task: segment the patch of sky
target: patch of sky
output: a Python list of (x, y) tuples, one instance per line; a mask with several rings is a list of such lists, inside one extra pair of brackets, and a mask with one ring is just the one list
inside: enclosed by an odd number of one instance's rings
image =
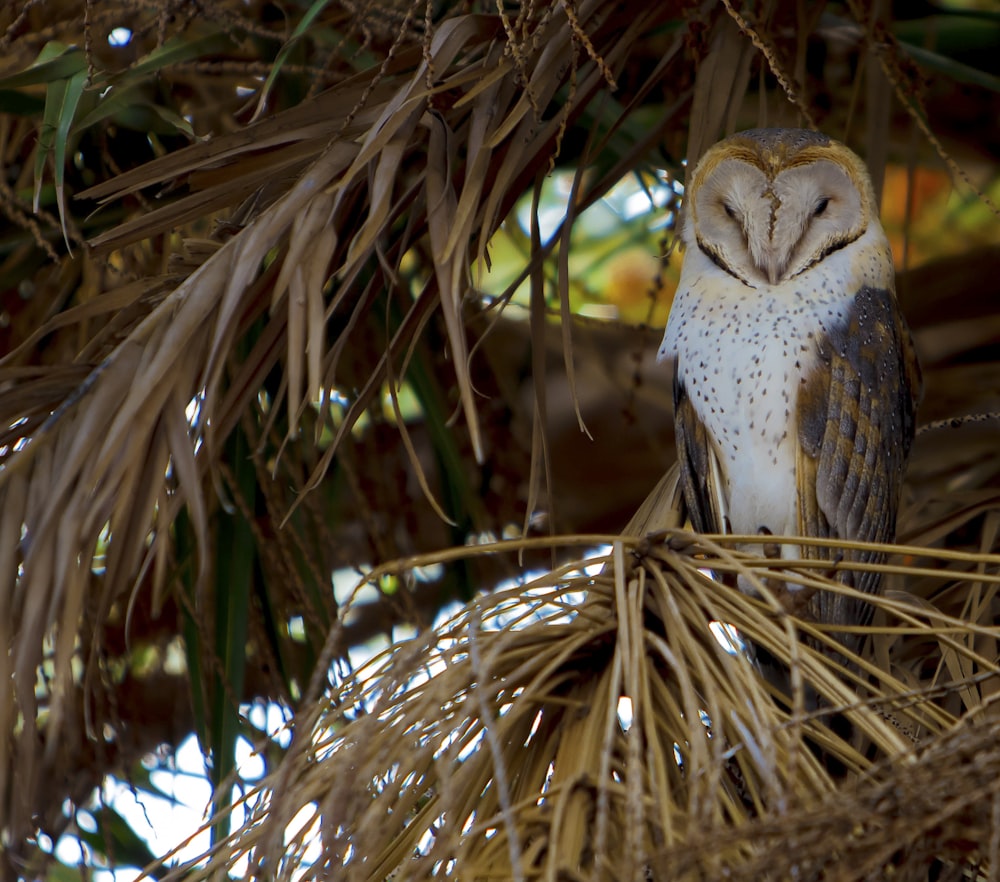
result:
[(713, 635), (721, 646), (731, 655), (738, 655), (746, 652), (746, 645), (739, 633), (735, 628), (728, 624), (716, 621), (712, 621), (709, 626)]
[(131, 42), (133, 35), (132, 31), (126, 27), (120, 26), (113, 29), (108, 36), (107, 41), (110, 46), (117, 47), (122, 47), (126, 46)]
[(634, 721), (633, 710), (633, 706), (631, 698), (623, 695), (619, 698), (617, 706), (617, 715), (623, 730), (627, 732), (631, 727)]
[(648, 226), (650, 230), (668, 226), (673, 222), (674, 214), (672, 210), (662, 211), (666, 207), (674, 205), (683, 195), (683, 185), (662, 170), (657, 170), (651, 175), (634, 174), (622, 179), (608, 194), (603, 201), (620, 220), (630, 221), (652, 214)]
[[(683, 195), (683, 184), (671, 178), (663, 169), (650, 173), (626, 175), (606, 195), (584, 211), (576, 221), (586, 235), (597, 237), (613, 233), (623, 221), (631, 221), (650, 214), (649, 229), (655, 229), (667, 226), (673, 221), (673, 211), (661, 211)], [(542, 245), (548, 244), (557, 233), (565, 219), (575, 173), (570, 171), (554, 173), (544, 187), (538, 206), (538, 228)], [(526, 235), (531, 233), (531, 198), (525, 198), (518, 203), (515, 214), (519, 225)]]
[[(183, 740), (174, 754), (165, 759), (151, 755), (143, 763), (149, 774), (149, 787), (140, 789), (110, 775), (105, 781), (100, 801), (114, 808), (146, 843), (155, 857), (162, 858), (178, 847), (171, 863), (193, 860), (203, 855), (210, 842), (210, 832), (201, 829), (207, 821), (211, 798), (211, 789), (204, 757), (195, 735)], [(273, 703), (254, 703), (241, 707), (242, 714), (254, 728), (261, 732), (263, 741), (271, 740), (285, 749), (291, 743), (288, 709)], [(266, 767), (259, 748), (242, 736), (236, 743), (236, 764), (243, 782), (252, 784), (264, 776)], [(139, 877), (138, 870), (128, 869), (105, 871), (89, 856), (86, 862), (94, 866), (94, 882), (128, 882)], [(64, 836), (56, 846), (56, 856), (64, 863), (77, 866), (81, 859), (81, 843), (74, 836)], [(236, 827), (245, 821), (246, 814), (238, 802), (244, 795), (235, 787), (232, 796), (234, 804), (233, 822)], [(85, 830), (90, 811), (77, 812), (76, 823)], [(95, 798), (93, 809), (99, 804)]]

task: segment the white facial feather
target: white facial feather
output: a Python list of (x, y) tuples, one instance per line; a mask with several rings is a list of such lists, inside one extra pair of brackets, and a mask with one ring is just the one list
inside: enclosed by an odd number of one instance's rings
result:
[(842, 168), (830, 161), (821, 160), (783, 170), (771, 181), (760, 169), (739, 159), (726, 159), (718, 163), (696, 191), (685, 236), (687, 247), (699, 247), (724, 269), (750, 287), (783, 282), (823, 259), (829, 252), (861, 236), (867, 221), (858, 191)]
[(711, 254), (714, 259), (748, 285), (757, 274), (753, 262), (747, 260), (748, 244), (768, 239), (772, 201), (768, 196), (769, 182), (762, 171), (738, 160), (723, 160), (695, 194), (690, 221), (688, 247), (699, 247)]
[(774, 181), (775, 213), (772, 240), (773, 253), (776, 257), (775, 275), (777, 280), (793, 278), (806, 268), (822, 260), (834, 248), (841, 247), (861, 235), (866, 223), (859, 193), (842, 168), (829, 161), (818, 161), (803, 166), (793, 167), (778, 174)]

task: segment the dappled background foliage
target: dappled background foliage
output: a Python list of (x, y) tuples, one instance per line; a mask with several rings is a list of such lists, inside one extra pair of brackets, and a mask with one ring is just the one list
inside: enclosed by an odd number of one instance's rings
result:
[[(151, 775), (193, 731), (217, 789), (211, 828), (220, 866), (374, 879), (446, 873), (521, 878), (553, 873), (693, 878), (726, 870), (744, 878), (871, 878), (972, 878), (997, 867), (996, 586), (1000, 465), (996, 419), (958, 419), (1000, 411), (999, 283), (1000, 20), (973, 4), (704, 2), (622, 3), (107, 2), (27, 0), (0, 9), (0, 354), (0, 827), (7, 875), (46, 875), (59, 837), (85, 841), (84, 865), (140, 866), (155, 855), (100, 794), (108, 775), (155, 792)], [(680, 260), (670, 249), (686, 165), (725, 132), (757, 125), (813, 125), (857, 148), (872, 168), (897, 260), (900, 298), (923, 361), (926, 389), (900, 530), (902, 542), (854, 693), (792, 636), (810, 629), (777, 607), (725, 590), (698, 571), (747, 566), (720, 545), (672, 532), (644, 542), (646, 532), (679, 528), (671, 480), (670, 376), (653, 358)], [(709, 636), (710, 620), (730, 623), (789, 662), (854, 725), (853, 742), (767, 696), (749, 664)], [(240, 739), (261, 744), (265, 778), (229, 822)], [(267, 739), (253, 709), (281, 707), (297, 737)], [(601, 575), (565, 562), (625, 535)], [(393, 648), (355, 674), (350, 651), (379, 636)], [(431, 628), (446, 601), (477, 599), (453, 622)], [(508, 581), (540, 568), (549, 572), (529, 591)]]

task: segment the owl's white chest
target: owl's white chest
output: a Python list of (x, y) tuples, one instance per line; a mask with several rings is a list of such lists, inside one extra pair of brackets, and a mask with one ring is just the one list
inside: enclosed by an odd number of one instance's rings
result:
[(750, 289), (696, 254), (688, 255), (666, 329), (659, 358), (677, 357), (678, 378), (712, 440), (722, 476), (729, 530), (753, 535), (764, 529), (776, 534), (798, 533), (796, 468), (797, 392), (817, 363), (817, 340), (832, 328), (846, 321), (851, 301), (833, 266), (815, 269), (783, 284)]

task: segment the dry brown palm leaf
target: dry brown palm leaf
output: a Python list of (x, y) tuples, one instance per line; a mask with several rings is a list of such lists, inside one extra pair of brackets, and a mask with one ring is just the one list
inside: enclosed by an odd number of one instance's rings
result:
[[(100, 342), (83, 347), (88, 358), (60, 378), (46, 372), (5, 402), (9, 441), (0, 482), (0, 505), (8, 522), (0, 557), (10, 563), (11, 590), (3, 595), (17, 673), (9, 700), (29, 722), (35, 720), (33, 684), (47, 638), (56, 646), (48, 729), (59, 732), (61, 696), (69, 693), (81, 611), (88, 598), (91, 559), (106, 539), (108, 561), (100, 607), (127, 595), (144, 569), (152, 566), (157, 598), (165, 591), (167, 541), (172, 518), (186, 504), (200, 548), (199, 581), (207, 575), (208, 529), (203, 481), (230, 431), (259, 390), (259, 380), (282, 361), (289, 434), (294, 434), (304, 409), (339, 386), (342, 352), (386, 289), (405, 304), (403, 319), (376, 370), (367, 379), (338, 429), (341, 439), (393, 375), (431, 309), (441, 309), (471, 445), (480, 459), (483, 453), (469, 372), (464, 310), (469, 268), (528, 181), (549, 166), (561, 135), (626, 60), (629, 47), (666, 11), (647, 6), (637, 16), (588, 0), (577, 7), (527, 11), (511, 43), (497, 16), (453, 15), (438, 22), (419, 49), (405, 28), (384, 63), (279, 116), (164, 157), (82, 194), (111, 203), (161, 183), (170, 185), (163, 205), (95, 239), (97, 249), (121, 249), (140, 239), (172, 234), (180, 223), (206, 221), (225, 207), (235, 212), (216, 234), (216, 247), (188, 249), (185, 261), (196, 255), (203, 261), (169, 291), (136, 285), (54, 323), (85, 322), (117, 305), (143, 303)], [(401, 286), (398, 275), (405, 254), (415, 246), (431, 248), (433, 277), (415, 300)], [(34, 722), (22, 730), (16, 774), (32, 775), (37, 740)], [(254, 321), (265, 326), (249, 356), (233, 357), (238, 344)], [(337, 449), (336, 439), (316, 464), (309, 485), (320, 481)], [(557, 91), (573, 80), (559, 114), (544, 116)], [(0, 383), (24, 380), (14, 363), (0, 370)], [(526, 80), (518, 90), (509, 74), (515, 64)]]
[(930, 879), (987, 880), (1000, 859), (997, 836), (1000, 784), (998, 780), (998, 723), (994, 712), (967, 725), (957, 727), (895, 760), (894, 767), (882, 766), (853, 792), (838, 791), (815, 805), (772, 820), (760, 819), (737, 831), (712, 830), (664, 856), (676, 878), (696, 877), (716, 866), (710, 857), (716, 848), (755, 843), (759, 851), (726, 878), (751, 880), (818, 879), (846, 882), (893, 879), (920, 882)]
[[(997, 780), (983, 777), (971, 791), (950, 791), (935, 814), (927, 809), (948, 774), (970, 782), (997, 762), (993, 750), (969, 767), (970, 751), (996, 729), (992, 705), (975, 688), (999, 671), (997, 661), (963, 645), (967, 636), (993, 636), (995, 628), (888, 597), (874, 599), (882, 624), (871, 629), (875, 640), (891, 643), (884, 666), (859, 657), (859, 673), (848, 674), (795, 635), (824, 640), (822, 630), (785, 612), (772, 594), (781, 580), (850, 592), (807, 560), (773, 571), (765, 560), (729, 550), (734, 537), (703, 537), (673, 528), (650, 538), (566, 537), (565, 542), (611, 543), (609, 556), (566, 566), (530, 582), (478, 599), (444, 625), (386, 651), (330, 689), (297, 723), (294, 742), (283, 767), (247, 799), (248, 820), (202, 870), (183, 868), (196, 879), (244, 863), (277, 879), (304, 872), (357, 880), (445, 878), (705, 878), (771, 879), (818, 878), (817, 867), (852, 867), (822, 878), (874, 878), (894, 861), (903, 879), (926, 878), (926, 860), (985, 860), (995, 823), (982, 818), (969, 828), (969, 843), (956, 847), (955, 828), (993, 798)], [(739, 645), (747, 637), (792, 667), (793, 694), (777, 702)], [(933, 680), (900, 679), (896, 668), (909, 643), (931, 642), (928, 658), (957, 652), (964, 661)], [(950, 569), (972, 555), (923, 552), (935, 566), (878, 565), (890, 577), (964, 578)], [(370, 575), (455, 559), (460, 555), (512, 553), (526, 548), (525, 540), (397, 562)], [(709, 577), (707, 569), (758, 579), (765, 599), (757, 601)], [(826, 770), (832, 756), (859, 776), (856, 793)], [(984, 584), (997, 588), (1000, 557), (979, 555)], [(853, 735), (839, 736), (825, 723), (834, 712), (852, 721)], [(820, 710), (809, 710), (803, 702), (805, 684), (823, 697)], [(950, 695), (961, 696), (963, 721), (942, 706)], [(840, 835), (824, 836), (823, 816)]]
[[(547, 172), (564, 138), (581, 119), (590, 127), (560, 244), (558, 286), (562, 317), (568, 319), (568, 229), (583, 207), (599, 197), (664, 134), (683, 153), (672, 117), (695, 94), (696, 118), (686, 133), (693, 152), (739, 122), (754, 46), (805, 117), (806, 39), (787, 38), (790, 23), (815, 24), (815, 12), (774, 5), (761, 23), (731, 5), (584, 3), (525, 4), (487, 16), (453, 12), (414, 28), (415, 3), (380, 22), (381, 6), (365, 4), (359, 20), (388, 39), (383, 63), (282, 114), (167, 156), (91, 189), (86, 196), (126, 205), (162, 184), (155, 206), (95, 239), (114, 265), (179, 275), (127, 285), (40, 323), (42, 331), (0, 365), (4, 427), (0, 499), (0, 647), (0, 732), (17, 732), (16, 762), (0, 767), (0, 828), (34, 823), (16, 802), (41, 773), (40, 751), (56, 751), (85, 607), (111, 608), (149, 571), (157, 600), (172, 577), (167, 538), (182, 505), (202, 546), (198, 573), (209, 568), (206, 487), (225, 441), (276, 366), (282, 379), (253, 438), (308, 424), (316, 433), (308, 478), (289, 482), (295, 489), (315, 487), (359, 417), (389, 389), (417, 482), (433, 494), (394, 398), (429, 316), (440, 309), (469, 447), (486, 454), (468, 363), (469, 267), (488, 258), (489, 240), (516, 200)], [(773, 592), (758, 603), (721, 588), (699, 572), (759, 566), (704, 540), (669, 532), (669, 543), (620, 541), (608, 573), (595, 578), (553, 573), (539, 583), (542, 624), (491, 630), (522, 589), (474, 604), (448, 628), (380, 659), (381, 686), (361, 675), (340, 685), (297, 724), (301, 746), (264, 796), (270, 820), (234, 839), (233, 854), (261, 845), (253, 860), (292, 873), (303, 852), (284, 853), (285, 826), (303, 806), (320, 813), (331, 873), (379, 879), (399, 865), (405, 878), (454, 859), (474, 873), (529, 876), (587, 867), (632, 877), (694, 841), (693, 827), (746, 829), (797, 802), (818, 811), (834, 785), (807, 740), (851, 770), (868, 770), (875, 755), (891, 757), (871, 779), (888, 782), (913, 737), (936, 737), (989, 697), (996, 653), (994, 633), (995, 463), (982, 440), (949, 451), (948, 461), (914, 458), (929, 484), (908, 530), (921, 541), (907, 567), (885, 570), (910, 595), (883, 598), (873, 661), (857, 662), (875, 684), (846, 684), (815, 651), (788, 639), (796, 631), (822, 643), (822, 631), (785, 613)], [(746, 660), (722, 648), (705, 627), (711, 619), (730, 622), (791, 666), (792, 673), (850, 719), (865, 745), (841, 743), (793, 697), (788, 709), (773, 703)], [(311, 408), (340, 388), (351, 351), (389, 301), (385, 348), (356, 386), (332, 444), (319, 448), (325, 422)], [(614, 156), (614, 135), (657, 87), (674, 97), (664, 118)], [(26, 367), (40, 334), (80, 327), (80, 346), (57, 369)], [(628, 532), (675, 528), (676, 492), (667, 478)], [(534, 343), (546, 336), (541, 261), (557, 245), (541, 246), (537, 212), (526, 275), (534, 274)], [(594, 105), (626, 74), (639, 80), (620, 118), (599, 136)], [(670, 39), (649, 75), (629, 70), (630, 53), (660, 27)], [(733, 836), (707, 866), (767, 856), (764, 844)], [(540, 344), (535, 357), (535, 450), (542, 450), (546, 378)], [(55, 676), (41, 727), (35, 679), (48, 646)], [(711, 48), (695, 82), (672, 60)], [(976, 547), (963, 559), (926, 547), (947, 540), (966, 547), (972, 532)], [(943, 362), (941, 376), (969, 401), (967, 377)], [(177, 236), (175, 260), (136, 242)], [(961, 334), (936, 341), (942, 360), (962, 352)], [(633, 725), (619, 730), (618, 701), (625, 694), (633, 700)], [(98, 545), (108, 546), (104, 579), (90, 578)], [(570, 323), (563, 321), (563, 358), (572, 378)], [(795, 580), (843, 591), (812, 570)], [(403, 272), (407, 256), (420, 256), (416, 283)], [(969, 486), (943, 500), (959, 471)], [(430, 669), (426, 682), (411, 679), (420, 663)], [(591, 158), (601, 167), (593, 180), (583, 168)], [(613, 848), (629, 843), (624, 866)], [(293, 844), (306, 848), (308, 823)], [(884, 110), (884, 87), (872, 107)], [(778, 583), (788, 574), (761, 572)]]

